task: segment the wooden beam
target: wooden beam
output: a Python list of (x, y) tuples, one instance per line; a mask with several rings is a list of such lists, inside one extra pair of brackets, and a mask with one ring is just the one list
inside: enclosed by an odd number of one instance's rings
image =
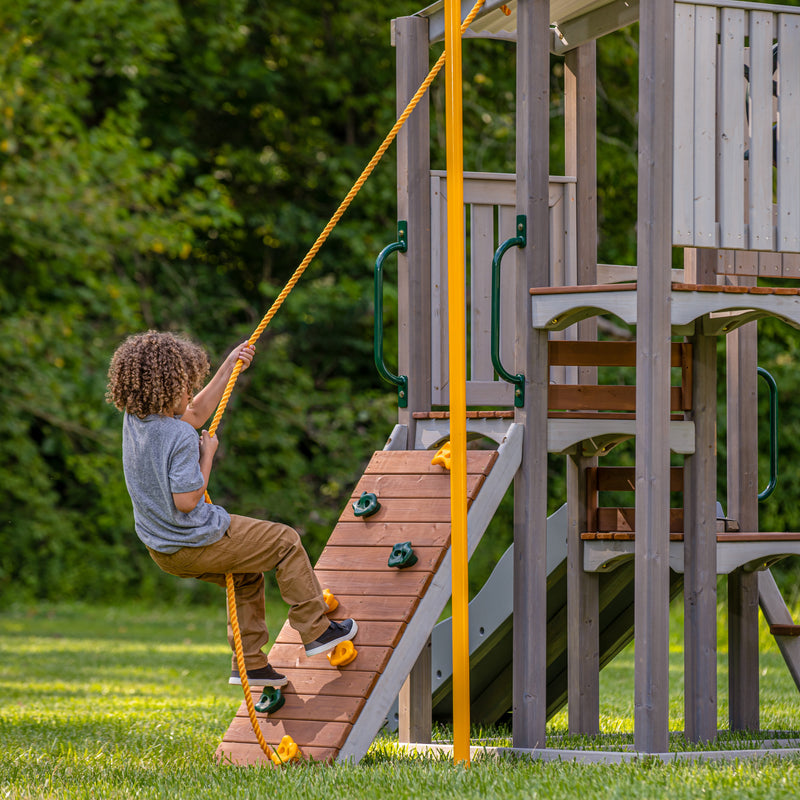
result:
[[(399, 374), (408, 376), (408, 407), (398, 411), (399, 422), (409, 427), (409, 441), (414, 441), (415, 426), (413, 411), (428, 410), (431, 404), (431, 302), (430, 257), (431, 253), (430, 150), (429, 146), (430, 126), (429, 94), (427, 92), (397, 136), (397, 219), (408, 221), (408, 250), (398, 255), (398, 360)], [(395, 19), (393, 30), (396, 53), (396, 85), (398, 114), (403, 111), (428, 73), (429, 63), (427, 19), (415, 16)], [(389, 231), (386, 243), (393, 240)]]
[[(517, 410), (516, 420), (525, 425), (522, 466), (514, 481), (514, 590), (513, 743), (519, 747), (542, 747), (545, 743), (546, 709), (546, 647), (547, 431), (547, 332), (533, 330), (531, 300), (523, 290), (517, 294), (517, 340), (515, 365), (525, 376), (525, 407)], [(519, 0), (517, 7), (517, 106), (516, 127), (517, 213), (527, 217), (528, 244), (517, 257), (526, 286), (545, 286), (549, 279), (549, 0)]]
[[(727, 335), (727, 483), (728, 487), (727, 516), (738, 520), (741, 530), (758, 531), (757, 396), (757, 332), (755, 323), (750, 323)], [(758, 574), (738, 569), (728, 575), (729, 718), (731, 730), (757, 730), (759, 726)], [(754, 285), (756, 278), (740, 276), (737, 283)]]
[[(398, 255), (398, 357), (399, 373), (408, 376), (408, 406), (397, 410), (399, 422), (408, 426), (409, 441), (414, 441), (416, 423), (412, 412), (431, 408), (431, 364), (430, 229), (431, 211), (429, 178), (430, 166), (430, 113), (428, 92), (397, 136), (397, 158), (398, 220), (408, 221), (408, 250)], [(428, 21), (418, 17), (402, 17), (393, 22), (393, 36), (396, 49), (396, 101), (398, 114), (402, 112), (427, 74), (429, 66)], [(399, 741), (430, 742), (432, 721), (430, 700), (431, 696), (430, 647), (423, 652), (401, 691), (399, 710), (399, 733), (408, 737)]]
[(636, 514), (638, 525), (635, 547), (635, 576), (637, 595), (635, 611), (634, 745), (642, 754), (668, 751), (669, 565), (669, 446), (670, 280), (672, 228), (672, 184), (673, 82), (674, 3), (670, 0), (640, 0), (640, 16), (638, 210), (637, 214), (638, 250), (637, 318), (642, 322), (637, 329)]
[(716, 338), (699, 334), (693, 338), (693, 412), (696, 441), (695, 452), (686, 458), (684, 497), (685, 503), (684, 526), (684, 585), (685, 735), (692, 742), (710, 741), (716, 738), (717, 727), (716, 584)]

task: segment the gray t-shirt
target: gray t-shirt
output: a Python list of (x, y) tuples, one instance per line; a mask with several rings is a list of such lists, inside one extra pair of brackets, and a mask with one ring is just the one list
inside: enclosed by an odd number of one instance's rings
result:
[(123, 466), (127, 487), (133, 506), (136, 533), (146, 546), (161, 553), (173, 553), (183, 547), (202, 547), (218, 541), (230, 526), (230, 516), (226, 510), (217, 505), (206, 503), (203, 498), (189, 514), (178, 511), (171, 494), (195, 491), (203, 486), (204, 480), (199, 464), (199, 442), (197, 433), (192, 426), (178, 418), (152, 414), (142, 419), (126, 413), (123, 422)]

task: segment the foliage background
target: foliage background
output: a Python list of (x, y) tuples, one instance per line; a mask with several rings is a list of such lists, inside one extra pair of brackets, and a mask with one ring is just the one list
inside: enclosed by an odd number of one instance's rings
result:
[[(270, 3), (246, 0), (6, 0), (0, 13), (0, 503), (0, 601), (69, 598), (109, 601), (125, 596), (195, 601), (209, 596), (210, 587), (161, 575), (136, 538), (120, 465), (120, 417), (104, 400), (107, 361), (125, 335), (149, 328), (184, 331), (206, 345), (214, 363), (248, 337), (395, 119), (394, 62), (388, 22), (419, 8), (406, 0), (332, 2)], [(313, 558), (320, 549), (372, 450), (382, 448), (395, 414), (392, 388), (382, 385), (372, 366), (372, 264), (395, 230), (395, 169), (391, 151), (259, 343), (259, 358), (239, 383), (220, 431), (221, 446), (211, 484), (212, 497), (237, 512), (287, 521), (301, 531)], [(635, 264), (636, 154), (636, 27), (603, 39), (598, 47), (600, 262)], [(507, 42), (465, 42), (465, 167), (473, 170), (514, 171), (514, 50)], [(763, 325), (762, 364), (774, 372), (782, 392), (781, 464), (796, 464), (799, 417), (787, 400), (797, 394), (797, 337), (775, 323)], [(563, 61), (552, 58), (551, 172), (563, 173)], [(798, 490), (789, 479), (763, 514), (764, 527), (799, 529)], [(432, 88), (434, 167), (443, 167), (442, 86)], [(485, 559), (488, 563), (511, 540), (507, 509), (498, 517)], [(554, 460), (551, 505), (560, 504), (564, 485)], [(394, 351), (394, 312), (386, 312), (387, 352)]]

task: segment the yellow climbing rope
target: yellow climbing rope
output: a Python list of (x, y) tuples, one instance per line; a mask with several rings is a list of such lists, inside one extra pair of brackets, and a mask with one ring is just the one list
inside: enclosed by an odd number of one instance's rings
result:
[[(258, 340), (344, 214), (385, 153), (446, 62), (446, 50), (441, 55), (356, 181), (330, 219), (248, 340), (248, 345), (254, 345)], [(228, 610), (234, 639), (236, 659), (249, 718), (258, 743), (266, 756), (271, 757), (270, 746), (265, 740), (258, 721), (246, 671), (236, 608), (233, 575), (228, 573), (226, 579)], [(241, 361), (237, 361), (223, 393), (209, 429), (210, 435), (214, 436), (223, 415), (243, 365)], [(478, 0), (460, 27), (463, 36), (486, 1)], [(206, 501), (211, 501), (206, 492)]]

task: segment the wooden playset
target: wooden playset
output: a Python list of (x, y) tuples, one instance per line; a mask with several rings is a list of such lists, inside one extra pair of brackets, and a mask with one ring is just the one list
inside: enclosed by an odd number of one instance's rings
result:
[[(800, 626), (794, 625), (768, 568), (774, 561), (800, 552), (800, 533), (758, 531), (756, 319), (773, 315), (800, 329), (800, 291), (780, 279), (800, 278), (800, 8), (734, 0), (486, 0), (465, 36), (507, 39), (517, 58), (516, 173), (464, 175), (463, 212), (469, 223), (467, 278), (469, 343), (466, 395), (468, 435), (495, 440), (498, 449), (468, 453), (469, 547), (472, 551), (510, 484), (514, 487), (514, 546), (505, 565), (503, 635), (470, 627), (470, 649), (485, 678), (470, 700), (486, 720), (512, 710), (514, 749), (543, 750), (547, 716), (567, 701), (570, 733), (599, 734), (599, 669), (632, 638), (635, 644), (634, 748), (637, 753), (668, 753), (669, 600), (682, 592), (685, 605), (685, 735), (691, 742), (712, 742), (717, 736), (717, 575), (728, 576), (730, 729), (759, 729), (758, 611), (760, 606), (800, 687)], [(454, 704), (432, 654), (431, 634), (450, 593), (450, 492), (446, 466), (431, 463), (434, 451), (450, 438), (447, 279), (447, 173), (430, 169), (430, 113), (425, 95), (398, 136), (398, 241), (381, 256), (397, 253), (399, 312), (398, 376), (387, 372), (376, 332), (378, 368), (398, 386), (398, 423), (384, 450), (374, 455), (316, 567), (322, 582), (339, 598), (339, 614), (359, 620), (356, 661), (335, 668), (323, 657), (305, 659), (295, 633), (284, 627), (269, 660), (291, 678), (284, 708), (258, 717), (265, 738), (276, 744), (290, 733), (305, 755), (328, 760), (361, 759), (399, 695), (400, 741), (430, 742), (431, 713)], [(637, 265), (598, 265), (596, 40), (638, 22), (639, 69)], [(397, 105), (403, 110), (429, 72), (429, 47), (446, 33), (443, 1), (391, 24), (397, 59)], [(566, 176), (549, 176), (550, 54), (564, 57)], [(727, 498), (717, 498), (717, 345), (724, 340), (727, 354)], [(243, 764), (266, 760), (242, 709), (220, 745), (219, 757)], [(561, 529), (547, 519), (548, 454), (564, 454), (568, 495)], [(635, 328), (635, 342), (598, 341), (597, 318), (610, 314)], [(611, 365), (635, 366), (636, 387), (600, 386), (597, 369)], [(602, 458), (619, 443), (635, 438), (635, 468), (611, 468)], [(419, 561), (400, 570), (386, 564), (394, 545), (409, 540)], [(367, 518), (354, 515), (362, 493), (374, 493), (381, 507)], [(633, 491), (630, 506), (605, 508), (604, 491)], [(503, 659), (487, 660), (480, 637), (504, 647)], [(670, 492), (682, 491), (683, 508), (670, 510)], [(683, 269), (672, 269), (675, 248), (683, 248)]]

